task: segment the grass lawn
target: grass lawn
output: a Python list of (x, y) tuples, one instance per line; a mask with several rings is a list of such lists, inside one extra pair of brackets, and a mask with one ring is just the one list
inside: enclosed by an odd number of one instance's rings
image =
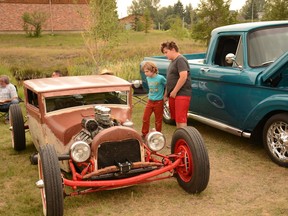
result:
[[(88, 46), (85, 46), (84, 40), (81, 33), (52, 35), (46, 34), (39, 38), (29, 38), (24, 35), (0, 35), (0, 63), (8, 69), (25, 77), (29, 73), (34, 73), (38, 76), (48, 76), (56, 69), (67, 70), (69, 75), (93, 74), (98, 73), (105, 68), (114, 71), (116, 75), (128, 80), (139, 79), (139, 64), (144, 56), (158, 55), (162, 55), (160, 51), (160, 44), (165, 41), (174, 39), (170, 35), (162, 31), (157, 31), (146, 34), (137, 32), (137, 33), (129, 32), (120, 40), (119, 45), (113, 48), (103, 59), (98, 70), (93, 63)], [(206, 50), (201, 44), (197, 44), (190, 39), (186, 39), (178, 42), (182, 52), (194, 52)], [(3, 73), (0, 67), (0, 74)]]

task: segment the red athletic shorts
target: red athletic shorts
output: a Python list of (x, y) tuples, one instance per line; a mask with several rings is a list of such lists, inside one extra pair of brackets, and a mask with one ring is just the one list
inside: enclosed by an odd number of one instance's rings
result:
[(171, 119), (176, 119), (174, 120), (178, 123), (187, 123), (187, 114), (189, 109), (191, 97), (189, 96), (176, 96), (176, 98), (169, 97), (169, 107), (170, 111)]

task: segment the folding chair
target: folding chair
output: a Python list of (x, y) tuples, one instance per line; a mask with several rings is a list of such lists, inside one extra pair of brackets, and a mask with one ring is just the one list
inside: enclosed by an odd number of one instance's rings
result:
[(6, 117), (6, 116), (9, 111), (9, 109), (0, 109), (0, 117), (1, 119)]
[(148, 98), (148, 94), (147, 90), (143, 87), (142, 82), (142, 80), (132, 80), (133, 95), (133, 106), (137, 105), (138, 104), (142, 104), (146, 105)]

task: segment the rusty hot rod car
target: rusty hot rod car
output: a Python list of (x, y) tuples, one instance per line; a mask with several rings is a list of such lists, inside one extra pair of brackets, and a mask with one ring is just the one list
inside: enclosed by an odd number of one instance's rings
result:
[(38, 164), (39, 180), (35, 183), (41, 192), (44, 215), (63, 215), (64, 209), (63, 205), (65, 197), (112, 189), (169, 178), (176, 177), (180, 186), (189, 193), (199, 193), (207, 187), (210, 173), (210, 167), (208, 155), (200, 133), (193, 127), (176, 129), (171, 140), (171, 154), (166, 155), (160, 152), (165, 145), (166, 139), (162, 133), (155, 131), (151, 131), (144, 140), (134, 128), (132, 121), (132, 84), (118, 77), (109, 75), (93, 75), (89, 76), (71, 76), (65, 77), (36, 79), (24, 81), (25, 106), (27, 113), (27, 124), (23, 119), (22, 113), (18, 104), (10, 106), (10, 120), (12, 140), (12, 145), (15, 150), (25, 150), (25, 130), (29, 129), (34, 144), (38, 152), (30, 157), (32, 164)]

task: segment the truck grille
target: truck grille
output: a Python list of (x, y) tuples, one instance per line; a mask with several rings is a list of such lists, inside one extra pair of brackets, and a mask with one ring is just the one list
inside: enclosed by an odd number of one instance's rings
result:
[(142, 161), (141, 160), (140, 145), (138, 140), (132, 139), (128, 140), (124, 140), (120, 142), (106, 142), (101, 144), (98, 149), (98, 169), (104, 168), (109, 166), (116, 165), (116, 162), (123, 163), (127, 161), (134, 162)]

